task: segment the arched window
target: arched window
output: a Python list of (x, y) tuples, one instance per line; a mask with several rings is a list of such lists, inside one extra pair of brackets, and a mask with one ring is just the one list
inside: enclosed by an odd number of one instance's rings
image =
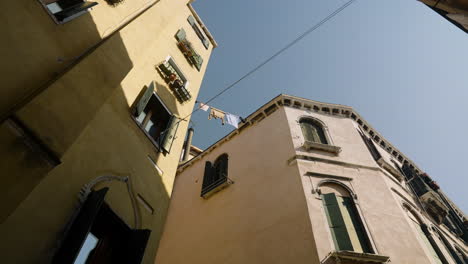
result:
[(374, 253), (370, 245), (370, 241), (367, 235), (353, 199), (350, 193), (346, 188), (334, 183), (325, 183), (320, 186), (321, 195), (330, 230), (335, 245), (336, 251), (345, 250), (363, 253)]
[[(435, 242), (430, 235), (427, 225), (421, 223), (421, 222), (411, 209), (408, 213), (408, 214), (410, 221), (413, 225), (418, 233), (421, 239), (431, 254), (432, 259), (437, 263), (440, 264), (444, 264), (448, 262), (445, 259), (445, 258)], [(407, 209), (409, 209), (408, 206)]]
[(317, 143), (326, 144), (330, 144), (327, 141), (324, 131), (323, 127), (319, 122), (309, 118), (304, 118), (299, 121), (305, 141), (313, 142)]
[(222, 154), (215, 160), (213, 164), (211, 162), (207, 161), (205, 165), (205, 170), (202, 187), (201, 196), (206, 198), (213, 193), (225, 187), (228, 182), (228, 154)]

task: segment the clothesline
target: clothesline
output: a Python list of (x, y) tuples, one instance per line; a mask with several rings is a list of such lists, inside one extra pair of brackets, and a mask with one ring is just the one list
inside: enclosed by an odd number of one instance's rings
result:
[(220, 119), (223, 125), (226, 123), (235, 127), (236, 128), (238, 128), (239, 123), (244, 122), (246, 121), (241, 117), (221, 110), (208, 105), (198, 101), (195, 101), (199, 103), (199, 109), (200, 109), (206, 112), (206, 111), (210, 110), (210, 112), (208, 118), (210, 120), (214, 118), (215, 119)]

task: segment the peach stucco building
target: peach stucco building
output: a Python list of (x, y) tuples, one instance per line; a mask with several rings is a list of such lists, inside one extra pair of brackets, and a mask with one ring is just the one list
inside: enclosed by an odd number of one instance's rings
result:
[(190, 263), (195, 264), (218, 263), (288, 263), (303, 264), (333, 263), (466, 264), (468, 254), (466, 217), (441, 191), (435, 182), (407, 157), (385, 139), (351, 107), (318, 102), (287, 95), (279, 95), (250, 115), (240, 127), (179, 167), (173, 191), (167, 220), (156, 258), (156, 263), (169, 264)]

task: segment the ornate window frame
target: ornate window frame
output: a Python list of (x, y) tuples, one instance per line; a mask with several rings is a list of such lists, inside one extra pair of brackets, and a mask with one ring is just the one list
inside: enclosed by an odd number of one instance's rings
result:
[[(320, 187), (326, 184), (335, 184), (345, 189), (349, 193), (350, 197), (352, 197), (356, 210), (358, 216), (361, 221), (365, 234), (369, 243), (370, 250), (375, 253), (357, 253), (355, 254), (378, 256), (378, 251), (368, 224), (364, 216), (360, 206), (357, 194), (353, 190), (351, 185), (351, 187), (347, 184), (339, 180), (328, 178), (329, 179), (324, 179), (318, 182), (315, 190), (311, 191), (316, 194), (316, 199), (322, 200), (321, 195), (321, 191)], [(327, 232), (330, 240), (332, 240), (331, 233)], [(350, 182), (353, 179), (349, 178), (350, 179), (345, 179)], [(331, 254), (337, 251), (333, 251), (329, 254)], [(388, 260), (390, 258), (384, 257)]]
[(326, 141), (327, 141), (327, 144), (313, 142), (306, 140), (303, 133), (301, 128), (301, 132), (303, 141), (302, 146), (306, 151), (316, 150), (328, 152), (337, 155), (341, 152), (341, 147), (335, 146), (335, 145), (331, 136), (328, 128), (326, 124), (321, 120), (315, 117), (308, 115), (300, 115), (296, 121), (300, 126), (302, 120), (310, 120), (320, 125)]

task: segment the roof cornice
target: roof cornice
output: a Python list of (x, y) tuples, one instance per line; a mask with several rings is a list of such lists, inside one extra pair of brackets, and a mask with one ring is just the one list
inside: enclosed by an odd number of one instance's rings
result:
[(371, 126), (356, 110), (349, 106), (337, 104), (326, 103), (289, 95), (284, 94), (280, 94), (259, 108), (247, 117), (245, 123), (241, 125), (238, 129), (234, 130), (209, 147), (197, 156), (179, 166), (178, 172), (182, 171), (227, 141), (228, 141), (248, 128), (261, 121), (281, 107), (290, 107), (310, 111), (316, 113), (325, 114), (339, 117), (352, 119), (361, 129), (368, 136), (376, 143), (402, 164), (408, 163), (410, 167), (414, 168), (417, 173), (421, 173), (422, 171), (416, 164), (393, 145)]

